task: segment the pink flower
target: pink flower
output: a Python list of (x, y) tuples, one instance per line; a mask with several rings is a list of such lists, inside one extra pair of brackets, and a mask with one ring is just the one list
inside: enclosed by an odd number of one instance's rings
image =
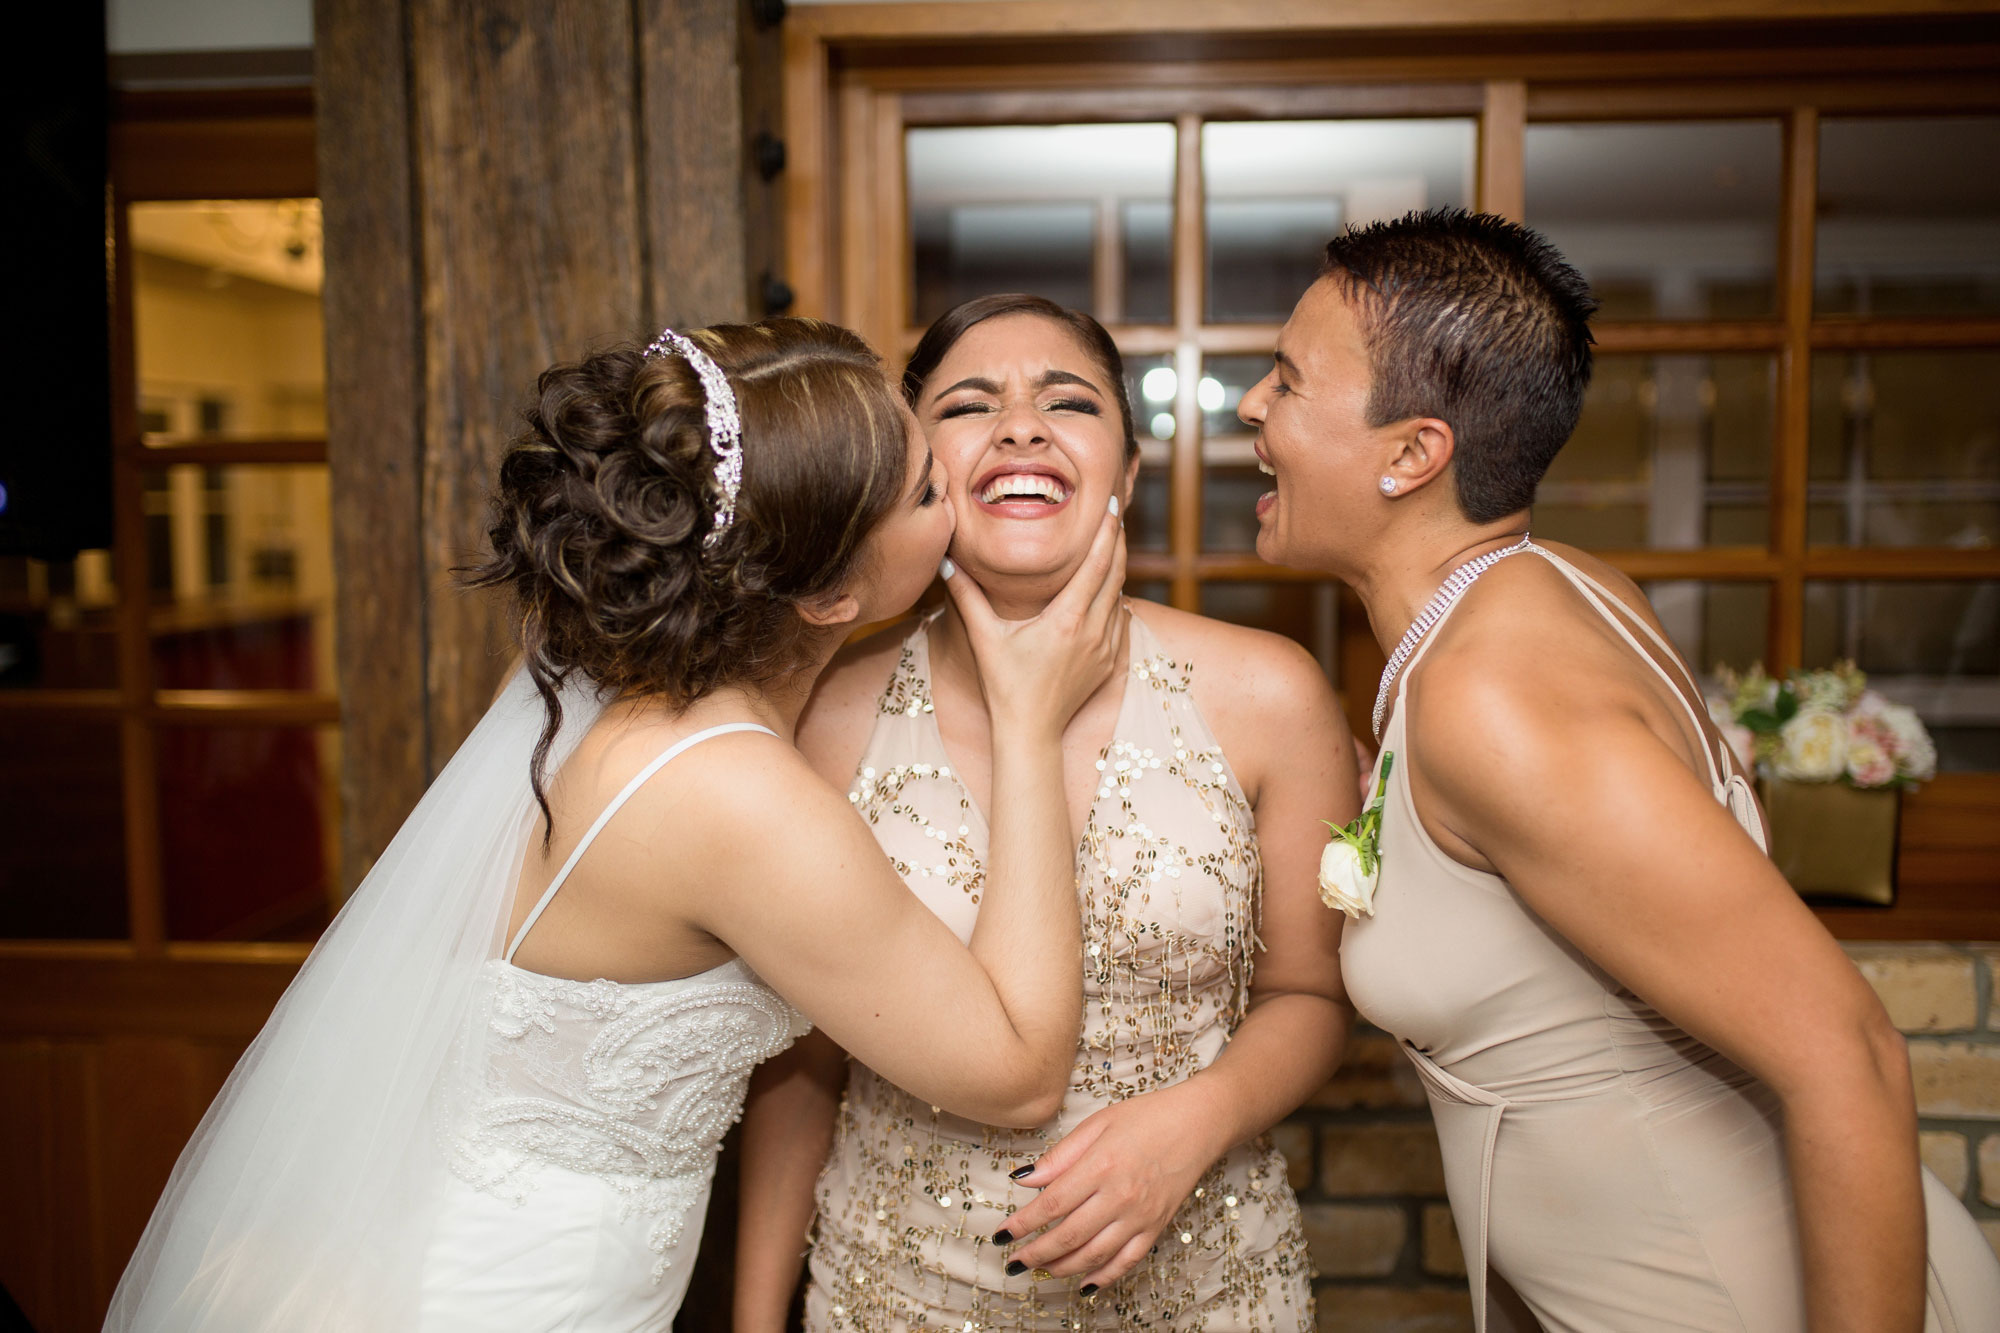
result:
[(1857, 733), (1851, 737), (1846, 753), (1847, 776), (1857, 788), (1888, 787), (1897, 777), (1897, 763), (1884, 747), (1872, 738)]

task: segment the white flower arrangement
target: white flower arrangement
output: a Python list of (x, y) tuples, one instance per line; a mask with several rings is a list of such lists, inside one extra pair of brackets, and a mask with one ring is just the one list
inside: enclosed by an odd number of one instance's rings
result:
[(1758, 665), (1742, 676), (1726, 669), (1721, 676), (1728, 697), (1709, 700), (1711, 714), (1741, 763), (1764, 777), (1807, 783), (1840, 782), (1861, 789), (1915, 786), (1936, 776), (1936, 745), (1913, 710), (1866, 688), (1866, 676), (1850, 661), (1826, 670), (1792, 673), (1782, 680), (1773, 679)]

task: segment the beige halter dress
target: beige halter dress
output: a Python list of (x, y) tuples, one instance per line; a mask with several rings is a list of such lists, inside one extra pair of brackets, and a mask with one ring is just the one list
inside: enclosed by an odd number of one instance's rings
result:
[[(1190, 695), (1190, 667), (1169, 660), (1142, 620), (1131, 615), (1127, 682), (1113, 737), (1096, 762), (1102, 776), (1076, 856), (1085, 960), (1083, 1028), (1071, 1085), (1056, 1119), (1030, 1132), (990, 1126), (938, 1111), (853, 1062), (829, 1160), (820, 1180), (805, 1325), (812, 1332), (899, 1333), (903, 1330), (1295, 1331), (1313, 1328), (1309, 1264), (1284, 1162), (1265, 1140), (1235, 1148), (1208, 1171), (1145, 1262), (1089, 1298), (1076, 1292), (1081, 1279), (1006, 1274), (1007, 1251), (990, 1237), (1035, 1191), (1008, 1178), (1101, 1107), (1182, 1081), (1217, 1058), (1246, 1009), (1262, 876), (1249, 804)], [(964, 940), (978, 916), (989, 828), (950, 766), (932, 708), (927, 619), (907, 637), (849, 795), (906, 882)]]
[[(1361, 1014), (1398, 1039), (1424, 1081), (1442, 1146), (1448, 1192), (1466, 1252), (1477, 1326), (1486, 1333), (1535, 1328), (1595, 1333), (1670, 1329), (1756, 1333), (1805, 1333), (1804, 1296), (1797, 1231), (1775, 1097), (1765, 1086), (1670, 1022), (1576, 950), (1533, 912), (1503, 879), (1459, 865), (1430, 840), (1411, 798), (1407, 682), (1422, 650), (1404, 673), (1382, 749), (1395, 754), (1383, 809), (1381, 874), (1372, 916), (1347, 925), (1341, 950), (1344, 981)], [(2000, 1265), (1964, 1209), (1926, 1172), (1930, 1246), (1928, 1331), (1990, 1333), (2000, 1329)], [(1674, 690), (1701, 731), (1697, 689), (1659, 664), (1680, 661), (1656, 632), (1603, 586), (1546, 550), (1536, 547)], [(1717, 795), (1761, 843), (1762, 831), (1746, 785), (1709, 752), (1708, 775)]]

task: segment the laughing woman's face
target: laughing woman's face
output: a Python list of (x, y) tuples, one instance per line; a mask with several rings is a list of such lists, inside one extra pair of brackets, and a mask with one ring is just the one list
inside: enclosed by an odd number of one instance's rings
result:
[(1083, 343), (1065, 327), (1038, 315), (1016, 313), (983, 321), (962, 335), (927, 381), (917, 405), (918, 418), (945, 476), (957, 521), (951, 556), (979, 582), (1029, 580), (1051, 597), (1083, 561), (1111, 496), (1128, 503), (1138, 460), (1127, 461), (1117, 391)]

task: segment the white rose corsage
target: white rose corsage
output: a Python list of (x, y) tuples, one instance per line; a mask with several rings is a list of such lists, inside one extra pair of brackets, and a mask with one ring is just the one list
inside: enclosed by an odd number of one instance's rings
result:
[(1393, 765), (1393, 752), (1384, 752), (1379, 768), (1376, 789), (1365, 811), (1344, 827), (1325, 820), (1332, 836), (1322, 855), (1318, 880), (1320, 897), (1327, 906), (1344, 912), (1351, 920), (1373, 915), (1372, 902), (1379, 878), (1381, 860), (1379, 840), (1387, 780)]

